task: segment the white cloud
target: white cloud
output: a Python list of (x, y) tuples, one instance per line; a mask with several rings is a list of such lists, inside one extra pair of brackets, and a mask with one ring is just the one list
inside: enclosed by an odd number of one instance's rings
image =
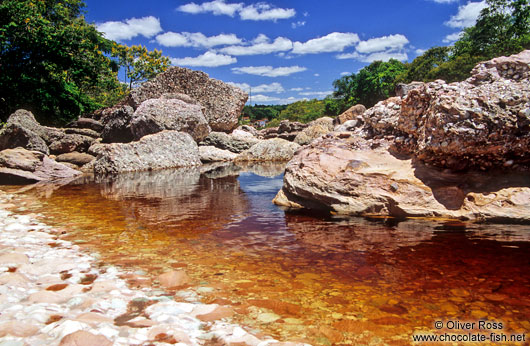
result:
[(283, 87), (280, 83), (275, 82), (270, 84), (262, 84), (257, 86), (251, 87), (249, 84), (245, 83), (236, 83), (231, 82), (227, 83), (238, 87), (246, 91), (251, 91), (255, 93), (281, 93), (285, 91)]
[(342, 54), (337, 55), (336, 59), (355, 59), (362, 62), (370, 63), (374, 61), (387, 61), (391, 59), (396, 59), (400, 61), (404, 61), (408, 60), (408, 55), (403, 52), (399, 52), (385, 51), (383, 52), (378, 52), (366, 55), (367, 54), (360, 54), (356, 52), (352, 53)]
[(228, 4), (223, 0), (215, 0), (210, 2), (206, 2), (200, 5), (194, 3), (190, 3), (180, 6), (176, 9), (182, 12), (193, 14), (206, 13), (210, 12), (215, 15), (227, 15), (233, 17), (236, 12), (240, 11), (243, 7), (243, 3), (236, 3)]
[(283, 37), (278, 37), (272, 43), (267, 36), (261, 34), (253, 41), (253, 45), (247, 46), (242, 46), (244, 45), (226, 47), (222, 49), (221, 48), (221, 52), (232, 55), (240, 56), (247, 55), (251, 55), (268, 54), (278, 52), (283, 52), (291, 50), (294, 44), (288, 39)]
[(299, 98), (291, 97), (285, 98), (266, 96), (268, 95), (256, 94), (258, 95), (253, 95), (251, 100), (253, 104), (259, 103), (270, 104), (287, 104), (303, 100), (307, 100), (307, 98)]
[(296, 15), (296, 11), (294, 9), (274, 8), (270, 5), (266, 3), (259, 3), (258, 4), (254, 4), (245, 7), (239, 12), (241, 19), (246, 20), (260, 21), (261, 20), (270, 20), (275, 21), (279, 19), (287, 19), (292, 17)]
[(166, 33), (156, 36), (156, 41), (161, 45), (168, 47), (204, 47), (209, 48), (222, 45), (229, 45), (238, 44), (243, 41), (234, 34), (221, 34), (208, 37), (201, 33), (197, 33), (181, 32), (183, 33), (166, 32)]
[(248, 74), (261, 76), (272, 77), (289, 76), (289, 75), (307, 70), (305, 67), (295, 66), (285, 67), (281, 67), (275, 68), (271, 66), (249, 66), (247, 67), (240, 67), (232, 68), (232, 71), (237, 74)]
[(315, 77), (319, 77), (321, 75), (319, 73), (315, 73), (314, 75)]
[(299, 95), (302, 96), (308, 96), (319, 97), (323, 98), (333, 93), (333, 91), (310, 91), (308, 92), (300, 92)]
[(480, 2), (470, 2), (464, 6), (460, 6), (457, 14), (451, 17), (449, 21), (445, 22), (445, 26), (446, 25), (453, 28), (460, 28), (460, 29), (472, 26), (474, 25), (482, 10), (488, 6), (484, 0)]
[(445, 4), (457, 2), (460, 0), (430, 0), (437, 3)]
[(462, 32), (457, 32), (450, 34), (446, 36), (443, 40), (444, 43), (450, 43), (454, 42), (458, 40), (462, 34)]
[(425, 53), (427, 50), (425, 49), (416, 49), (415, 52), (417, 55), (421, 55)]
[(298, 42), (294, 42), (293, 49), (293, 54), (312, 54), (330, 52), (342, 52), (346, 47), (351, 46), (359, 42), (359, 38), (357, 34), (353, 33), (344, 33), (334, 32), (325, 36), (309, 40), (304, 43)]
[(353, 73), (349, 72), (345, 71), (346, 72), (341, 72), (340, 75), (343, 76), (351, 75)]
[(193, 2), (180, 6), (176, 9), (182, 12), (193, 14), (206, 13), (211, 13), (215, 15), (227, 15), (233, 18), (237, 12), (242, 20), (250, 20), (257, 21), (266, 20), (275, 21), (279, 19), (285, 19), (290, 18), (296, 15), (296, 11), (294, 9), (284, 8), (276, 8), (269, 4), (262, 2), (245, 6), (244, 3), (227, 3), (226, 0), (213, 0), (215, 1), (205, 2), (199, 5)]
[(306, 22), (307, 21), (299, 21), (291, 23), (291, 27), (294, 29), (298, 28), (299, 27), (305, 26)]
[(297, 88), (291, 88), (290, 91), (303, 91), (304, 89), (299, 87)]
[(371, 53), (378, 52), (390, 49), (402, 49), (405, 45), (409, 43), (408, 39), (404, 35), (398, 34), (393, 35), (385, 36), (376, 38), (375, 38), (364, 41), (359, 42), (356, 49), (359, 53)]
[(209, 51), (197, 57), (173, 58), (172, 57), (171, 61), (174, 65), (193, 66), (211, 67), (215, 67), (229, 65), (237, 62), (237, 58), (227, 55), (218, 54), (214, 52)]
[(129, 40), (139, 35), (150, 38), (162, 31), (159, 19), (152, 16), (128, 19), (124, 21), (109, 21), (97, 25), (97, 30), (103, 33), (105, 37), (111, 40), (121, 41), (122, 40)]

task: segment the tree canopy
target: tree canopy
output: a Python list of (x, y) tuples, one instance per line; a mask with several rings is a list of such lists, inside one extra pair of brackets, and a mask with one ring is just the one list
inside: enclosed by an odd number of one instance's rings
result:
[[(103, 106), (111, 105), (124, 96), (126, 89), (117, 78), (117, 73), (122, 66), (128, 67), (119, 59), (113, 59), (112, 52), (121, 46), (105, 38), (93, 25), (86, 22), (83, 16), (84, 2), (80, 0), (2, 0), (0, 4), (0, 67), (2, 71), (0, 75), (0, 119), (5, 120), (9, 114), (18, 108), (25, 108), (33, 111), (43, 123), (63, 123), (84, 113), (92, 111)], [(140, 52), (142, 58), (146, 54), (145, 59), (133, 60), (135, 74), (128, 77), (140, 81), (167, 67), (159, 52), (149, 53), (143, 48), (138, 48), (132, 52)], [(149, 62), (141, 66), (142, 60)], [(152, 68), (151, 63), (157, 67)]]

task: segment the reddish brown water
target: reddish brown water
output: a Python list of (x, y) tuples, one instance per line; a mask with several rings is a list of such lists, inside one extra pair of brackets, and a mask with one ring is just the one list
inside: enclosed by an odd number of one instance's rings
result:
[[(126, 175), (112, 181), (30, 189), (24, 193), (29, 209), (44, 214), (47, 222), (68, 231), (69, 237), (100, 253), (103, 262), (147, 272), (154, 277), (167, 269), (184, 268), (197, 284), (196, 290), (205, 302), (230, 303), (239, 312), (233, 319), (251, 329), (285, 340), (297, 340), (320, 345), (340, 344), (407, 345), (412, 343), (412, 334), (434, 333), (434, 321), (468, 321), (489, 320), (503, 323), (503, 329), (495, 332), (530, 334), (530, 226), (461, 224), (457, 222), (413, 220), (398, 223), (390, 220), (342, 219), (286, 213), (272, 204), (271, 200), (282, 184), (281, 176), (270, 178), (247, 172), (220, 169), (206, 173), (192, 170)], [(282, 171), (267, 166), (254, 172), (272, 176)], [(463, 333), (469, 331), (443, 329), (444, 332)], [(478, 330), (473, 331), (488, 334), (495, 330)]]

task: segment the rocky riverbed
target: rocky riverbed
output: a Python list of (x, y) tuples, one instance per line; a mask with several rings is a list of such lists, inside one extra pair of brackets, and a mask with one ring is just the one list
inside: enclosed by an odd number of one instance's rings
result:
[[(270, 338), (252, 335), (240, 326), (230, 323), (229, 319), (234, 313), (231, 307), (214, 304), (199, 304), (198, 292), (190, 284), (188, 275), (182, 270), (166, 272), (158, 277), (160, 289), (150, 286), (151, 280), (141, 272), (127, 272), (99, 262), (97, 254), (88, 254), (82, 251), (78, 245), (62, 239), (65, 230), (53, 228), (39, 221), (40, 214), (16, 214), (24, 209), (13, 195), (0, 191), (0, 345), (158, 345), (171, 344), (194, 345), (230, 344), (251, 345), (287, 345)], [(130, 288), (129, 283), (134, 283), (135, 288)]]

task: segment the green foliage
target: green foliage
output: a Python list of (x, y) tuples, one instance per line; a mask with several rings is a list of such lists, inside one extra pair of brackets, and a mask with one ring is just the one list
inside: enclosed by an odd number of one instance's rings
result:
[(298, 101), (288, 105), (284, 110), (280, 112), (279, 119), (281, 120), (298, 121), (298, 122), (307, 123), (321, 117), (325, 115), (325, 102), (322, 100), (313, 99), (311, 100), (306, 100)]
[(250, 106), (246, 105), (243, 110), (241, 118), (248, 117), (250, 122), (256, 121), (257, 120), (268, 119), (269, 121), (278, 117), (281, 111), (288, 107), (285, 105), (258, 105)]
[(339, 114), (351, 106), (359, 103), (369, 107), (373, 106), (377, 102), (385, 99), (393, 95), (397, 77), (406, 72), (405, 65), (399, 61), (391, 58), (388, 62), (376, 61), (365, 67), (356, 74), (348, 75), (334, 81), (333, 85), (335, 89), (333, 96), (335, 100), (329, 101), (326, 110), (330, 113)]
[(413, 60), (412, 63), (406, 65), (406, 71), (397, 77), (397, 82), (409, 83), (413, 81), (424, 81), (436, 79), (435, 75), (432, 71), (450, 60), (450, 55), (451, 49), (448, 47), (432, 47), (424, 53)]
[(141, 45), (133, 46), (129, 47), (121, 44), (115, 44), (112, 48), (111, 56), (117, 58), (118, 58), (118, 65), (124, 67), (125, 73), (125, 81), (129, 80), (129, 91), (132, 87), (132, 86), (153, 78), (159, 73), (165, 71), (170, 66), (170, 62), (169, 58), (162, 56), (162, 52), (158, 50), (148, 51), (147, 48)]
[[(82, 15), (85, 5), (82, 0), (2, 0), (0, 4), (0, 64), (2, 71), (0, 75), (0, 119), (4, 119), (16, 109), (25, 108), (32, 111), (42, 123), (65, 123), (83, 113), (91, 112), (103, 106), (111, 106), (126, 95), (127, 90), (117, 78), (120, 62), (113, 61), (111, 55), (117, 44), (104, 38), (102, 34), (96, 30), (95, 26), (87, 23)], [(134, 82), (139, 82), (166, 68), (168, 64), (167, 59), (162, 57), (160, 51), (149, 52), (143, 47), (132, 47), (131, 54), (136, 57), (133, 62), (125, 66), (132, 73), (128, 77)]]

